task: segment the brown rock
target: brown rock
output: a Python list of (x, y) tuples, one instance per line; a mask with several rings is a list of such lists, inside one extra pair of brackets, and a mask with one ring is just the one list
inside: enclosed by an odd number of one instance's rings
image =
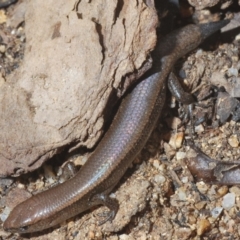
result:
[[(0, 87), (0, 110), (1, 114), (0, 123), (0, 161), (1, 165), (0, 176), (16, 175), (36, 169), (45, 161), (71, 143), (75, 143), (74, 147), (83, 146), (92, 148), (101, 135), (104, 122), (104, 112), (110, 113), (113, 105), (108, 102), (115, 102), (111, 97), (115, 94), (115, 100), (121, 97), (133, 80), (144, 72), (152, 65), (146, 62), (150, 51), (154, 48), (156, 41), (155, 29), (157, 24), (157, 14), (151, 3), (148, 7), (143, 0), (138, 2), (126, 1), (107, 1), (103, 0), (97, 1), (78, 1), (74, 0), (68, 1), (61, 0), (57, 2), (53, 0), (47, 1), (35, 0), (37, 1), (26, 1), (25, 27), (27, 40), (24, 59), (20, 68), (7, 78), (7, 82)], [(124, 81), (122, 80), (125, 75), (130, 76)], [(130, 74), (135, 71), (135, 75)]]
[(201, 236), (202, 235), (206, 232), (208, 231), (211, 226), (210, 221), (209, 223), (208, 219), (200, 219), (197, 224), (197, 235)]

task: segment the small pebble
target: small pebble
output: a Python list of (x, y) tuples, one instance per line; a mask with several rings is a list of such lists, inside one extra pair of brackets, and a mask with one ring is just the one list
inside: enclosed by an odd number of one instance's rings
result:
[(220, 187), (217, 191), (217, 193), (221, 196), (225, 196), (223, 195), (227, 194), (228, 190), (228, 187), (227, 186), (224, 186)]
[(188, 177), (184, 177), (181, 179), (182, 183), (188, 183)]
[(178, 189), (178, 194), (179, 200), (184, 201), (186, 201), (187, 195), (186, 197), (186, 192), (181, 188)]
[(20, 189), (25, 189), (25, 185), (21, 183), (18, 183), (17, 187)]
[(95, 237), (95, 235), (93, 231), (90, 231), (88, 234), (88, 238), (90, 239), (94, 239)]
[(198, 210), (199, 210), (203, 209), (206, 205), (207, 204), (206, 201), (202, 201), (198, 202), (195, 204), (195, 208)]
[(235, 204), (235, 194), (233, 193), (230, 193), (226, 194), (223, 198), (222, 203), (222, 207), (226, 210), (230, 210)]
[(237, 135), (231, 135), (228, 140), (229, 145), (234, 148), (238, 147), (239, 146), (239, 142), (237, 138)]
[[(67, 229), (69, 230), (73, 228), (75, 224), (73, 223), (75, 222), (71, 221), (67, 224)], [(64, 224), (65, 224), (65, 223), (64, 222)]]
[(153, 166), (157, 169), (159, 169), (160, 164), (159, 160), (154, 160), (153, 162)]
[(238, 197), (240, 196), (240, 188), (238, 186), (234, 186), (229, 189), (230, 192), (235, 194), (237, 198)]
[(202, 56), (203, 52), (203, 50), (202, 49), (198, 49), (196, 52), (196, 58), (198, 58)]
[(237, 77), (238, 75), (238, 70), (235, 68), (229, 68), (228, 70), (228, 74), (230, 77), (233, 76)]
[(74, 163), (76, 166), (80, 166), (84, 165), (87, 160), (88, 160), (89, 156), (89, 154), (85, 154), (84, 156), (79, 156), (74, 159)]
[(200, 124), (194, 127), (194, 130), (196, 133), (200, 133), (204, 132), (205, 129), (204, 128), (202, 124)]
[(45, 164), (43, 165), (44, 173), (44, 177), (48, 180), (52, 178), (53, 180), (55, 177), (55, 173), (54, 173), (51, 165)]
[(197, 224), (197, 235), (200, 236), (202, 235), (209, 230), (211, 225), (209, 221), (207, 220), (209, 219), (200, 219)]
[(0, 24), (5, 23), (7, 19), (7, 17), (4, 10), (0, 10)]
[(3, 222), (6, 220), (12, 209), (8, 207), (4, 207), (6, 208), (1, 212), (0, 216), (0, 220)]
[(229, 232), (233, 233), (234, 231), (235, 226), (236, 222), (235, 220), (231, 219), (230, 221), (229, 219), (227, 226), (228, 224), (228, 232)]
[(176, 153), (175, 149), (169, 144), (168, 143), (164, 143), (164, 150), (166, 154), (168, 159), (172, 159), (175, 155)]
[(201, 193), (206, 194), (209, 189), (208, 187), (204, 182), (200, 181), (201, 182), (197, 182), (196, 185), (198, 189)]
[(0, 45), (0, 52), (3, 53), (6, 51), (6, 46), (4, 45)]
[(181, 147), (182, 145), (183, 140), (184, 136), (184, 133), (183, 132), (179, 132), (177, 133), (172, 135), (170, 139), (169, 144), (171, 146), (175, 149), (177, 149)]
[(188, 223), (192, 225), (193, 225), (194, 223), (195, 225), (197, 220), (195, 216), (191, 215), (189, 215), (188, 218)]
[(186, 158), (186, 152), (182, 152), (180, 151), (176, 153), (176, 158), (177, 160), (181, 160)]
[(154, 180), (156, 183), (161, 184), (165, 182), (166, 180), (166, 179), (163, 175), (159, 174), (157, 174), (156, 176), (155, 174)]
[(223, 208), (221, 207), (218, 207), (214, 208), (211, 212), (212, 217), (214, 218), (218, 218), (221, 213), (222, 213)]

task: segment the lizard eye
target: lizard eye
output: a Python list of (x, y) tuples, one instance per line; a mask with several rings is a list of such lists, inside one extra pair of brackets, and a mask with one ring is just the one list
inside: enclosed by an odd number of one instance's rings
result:
[(28, 228), (28, 226), (22, 226), (24, 227), (20, 227), (19, 230), (22, 232), (26, 232)]

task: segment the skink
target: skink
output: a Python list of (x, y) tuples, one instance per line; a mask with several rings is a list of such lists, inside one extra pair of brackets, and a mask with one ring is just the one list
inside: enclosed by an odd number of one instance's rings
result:
[(137, 85), (123, 100), (113, 122), (94, 152), (86, 163), (74, 177), (60, 185), (33, 196), (15, 207), (10, 214), (3, 226), (5, 230), (12, 232), (17, 232), (22, 233), (39, 231), (51, 227), (88, 209), (96, 205), (102, 204), (108, 207), (110, 210), (104, 222), (113, 219), (118, 209), (118, 202), (108, 196), (111, 191), (118, 182), (137, 155), (141, 151), (149, 137), (160, 115), (165, 99), (167, 78), (176, 60), (195, 48), (207, 37), (227, 24), (229, 20), (224, 20), (219, 22), (199, 25), (189, 25), (173, 32), (160, 42), (153, 54), (154, 63), (153, 67)]

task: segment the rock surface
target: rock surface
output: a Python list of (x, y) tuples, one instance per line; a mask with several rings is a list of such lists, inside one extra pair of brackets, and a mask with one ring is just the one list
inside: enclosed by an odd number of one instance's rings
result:
[(101, 135), (104, 122), (104, 111), (112, 112), (112, 106), (108, 103), (114, 101), (110, 97), (115, 96), (115, 101), (121, 97), (136, 76), (143, 74), (151, 65), (147, 60), (150, 52), (154, 47), (156, 40), (155, 30), (157, 22), (157, 16), (152, 1), (148, 1), (149, 6), (142, 1), (78, 1), (74, 0), (68, 1), (61, 0), (57, 2), (53, 0), (47, 1), (35, 0), (37, 1), (23, 1), (26, 7), (25, 20), (26, 44), (23, 62), (19, 68), (8, 77), (5, 83), (0, 86), (0, 110), (1, 114), (0, 121), (0, 161), (1, 165), (0, 176), (17, 175), (36, 169), (46, 160), (72, 143), (73, 147), (82, 146), (92, 148)]

